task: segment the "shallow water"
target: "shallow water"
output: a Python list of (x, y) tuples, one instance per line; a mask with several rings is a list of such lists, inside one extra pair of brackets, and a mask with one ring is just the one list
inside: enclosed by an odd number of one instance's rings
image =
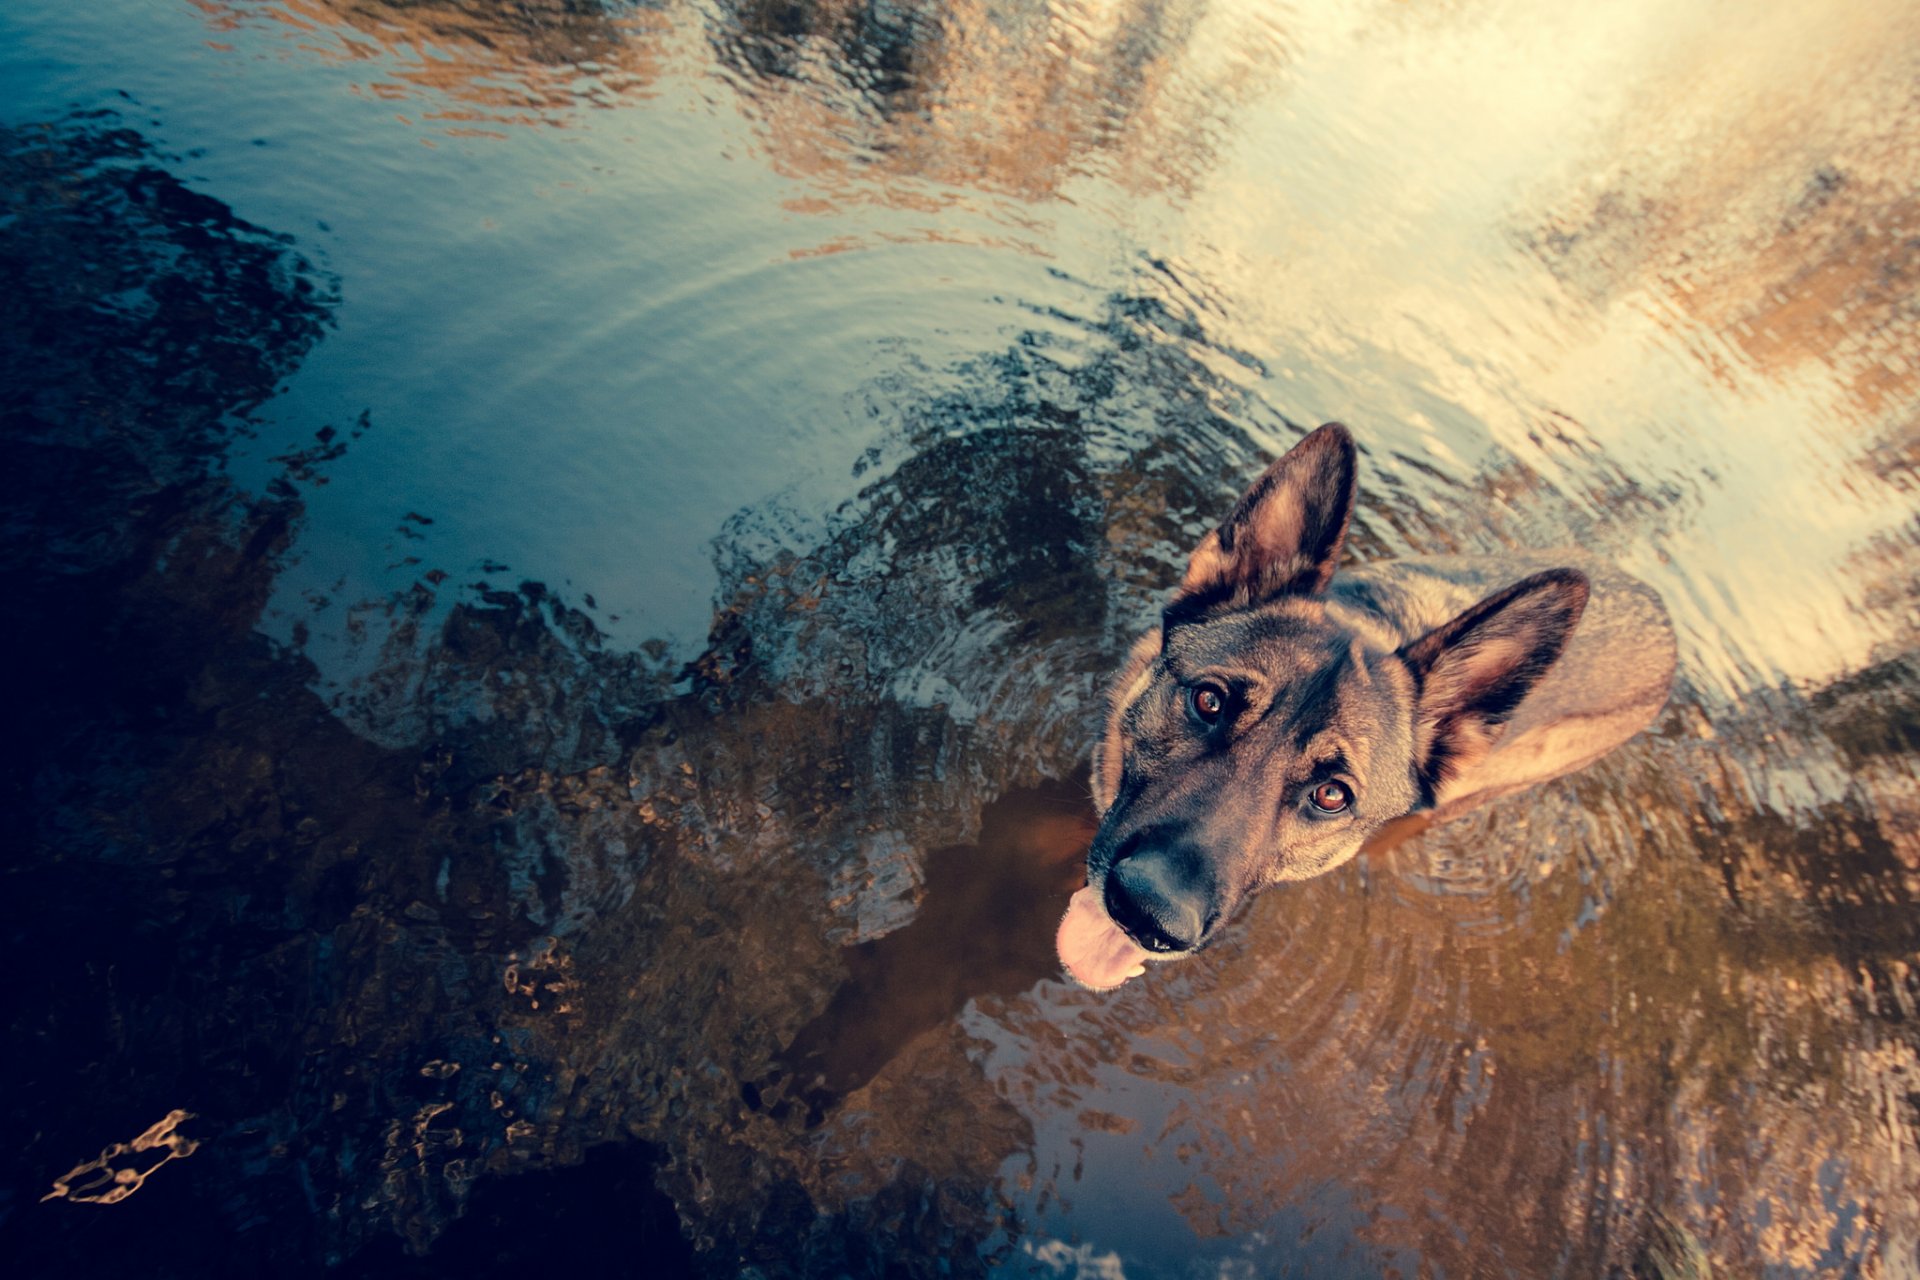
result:
[[(7, 857), (14, 989), (0, 1237), (33, 1274), (502, 1274), (534, 1267), (711, 1275), (1366, 1276), (1920, 1273), (1920, 501), (1920, 16), (1911, 6), (1424, 4), (779, 4), (330, 0), (14, 3), (0, 11), (0, 381), (9, 495), (0, 541), (23, 678), (5, 793), (30, 834)], [(1327, 418), (1349, 422), (1364, 450), (1353, 558), (1582, 545), (1656, 586), (1681, 630), (1680, 682), (1657, 725), (1599, 766), (1257, 903), (1220, 946), (1102, 996), (1063, 983), (1049, 944), (1092, 827), (1083, 785), (1104, 680), (1204, 532), (1269, 456)]]

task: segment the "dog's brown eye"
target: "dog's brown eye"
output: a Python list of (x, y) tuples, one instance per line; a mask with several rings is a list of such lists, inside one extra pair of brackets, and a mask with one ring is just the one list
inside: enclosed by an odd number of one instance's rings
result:
[(1314, 807), (1323, 813), (1331, 814), (1341, 812), (1347, 809), (1351, 802), (1351, 793), (1345, 785), (1337, 781), (1328, 780), (1319, 784), (1312, 790), (1309, 798)]
[(1190, 691), (1189, 700), (1193, 712), (1199, 719), (1208, 724), (1214, 724), (1219, 720), (1225, 709), (1226, 699), (1225, 693), (1215, 685), (1203, 684), (1195, 687)]

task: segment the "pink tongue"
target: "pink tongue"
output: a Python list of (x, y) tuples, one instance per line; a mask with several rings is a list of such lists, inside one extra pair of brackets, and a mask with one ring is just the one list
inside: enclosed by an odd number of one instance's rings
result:
[(1075, 892), (1059, 927), (1056, 939), (1057, 953), (1069, 975), (1078, 983), (1093, 990), (1109, 990), (1144, 972), (1144, 960), (1150, 954), (1130, 939), (1108, 916), (1091, 886)]

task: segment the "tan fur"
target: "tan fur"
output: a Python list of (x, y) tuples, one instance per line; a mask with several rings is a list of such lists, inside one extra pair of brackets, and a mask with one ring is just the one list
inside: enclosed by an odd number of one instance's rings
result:
[(1469, 701), (1478, 689), (1489, 682), (1489, 673), (1496, 673), (1524, 655), (1523, 646), (1509, 639), (1493, 637), (1462, 645), (1450, 653), (1433, 671), (1424, 690), (1423, 703), (1444, 708)]
[(1356, 674), (1361, 687), (1369, 689), (1372, 685), (1372, 677), (1365, 648), (1360, 637), (1355, 634), (1349, 647), (1349, 659)]
[(1219, 535), (1217, 531), (1207, 534), (1192, 554), (1180, 588), (1183, 593), (1196, 593), (1225, 578), (1232, 564), (1231, 558), (1222, 550)]
[(1305, 524), (1303, 505), (1296, 486), (1287, 486), (1261, 506), (1247, 532), (1263, 552), (1297, 546), (1301, 540)]
[(1443, 822), (1493, 799), (1537, 785), (1540, 781), (1570, 773), (1593, 762), (1642, 729), (1658, 710), (1658, 704), (1642, 703), (1599, 714), (1545, 724), (1521, 733), (1510, 728), (1480, 759), (1459, 769), (1437, 789), (1433, 819)]

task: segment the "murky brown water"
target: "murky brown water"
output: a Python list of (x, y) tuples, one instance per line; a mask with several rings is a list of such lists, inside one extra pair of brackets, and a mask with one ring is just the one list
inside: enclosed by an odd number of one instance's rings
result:
[[(1920, 292), (1920, 16), (1910, 7), (1475, 5), (210, 2), (73, 8), (27, 0), (0, 13), (0, 439), (10, 480), (0, 551), (21, 684), (5, 794), (29, 833), (5, 859), (14, 983), (0, 1237), (30, 1274), (525, 1274), (1209, 1276), (1912, 1275), (1920, 1272)], [(1680, 683), (1654, 728), (1592, 769), (1258, 902), (1219, 946), (1102, 996), (1063, 983), (1050, 944), (1092, 827), (1083, 784), (1105, 677), (1238, 488), (1307, 424), (1340, 417), (1365, 451), (1353, 558), (1580, 545), (1658, 588), (1682, 633)]]

